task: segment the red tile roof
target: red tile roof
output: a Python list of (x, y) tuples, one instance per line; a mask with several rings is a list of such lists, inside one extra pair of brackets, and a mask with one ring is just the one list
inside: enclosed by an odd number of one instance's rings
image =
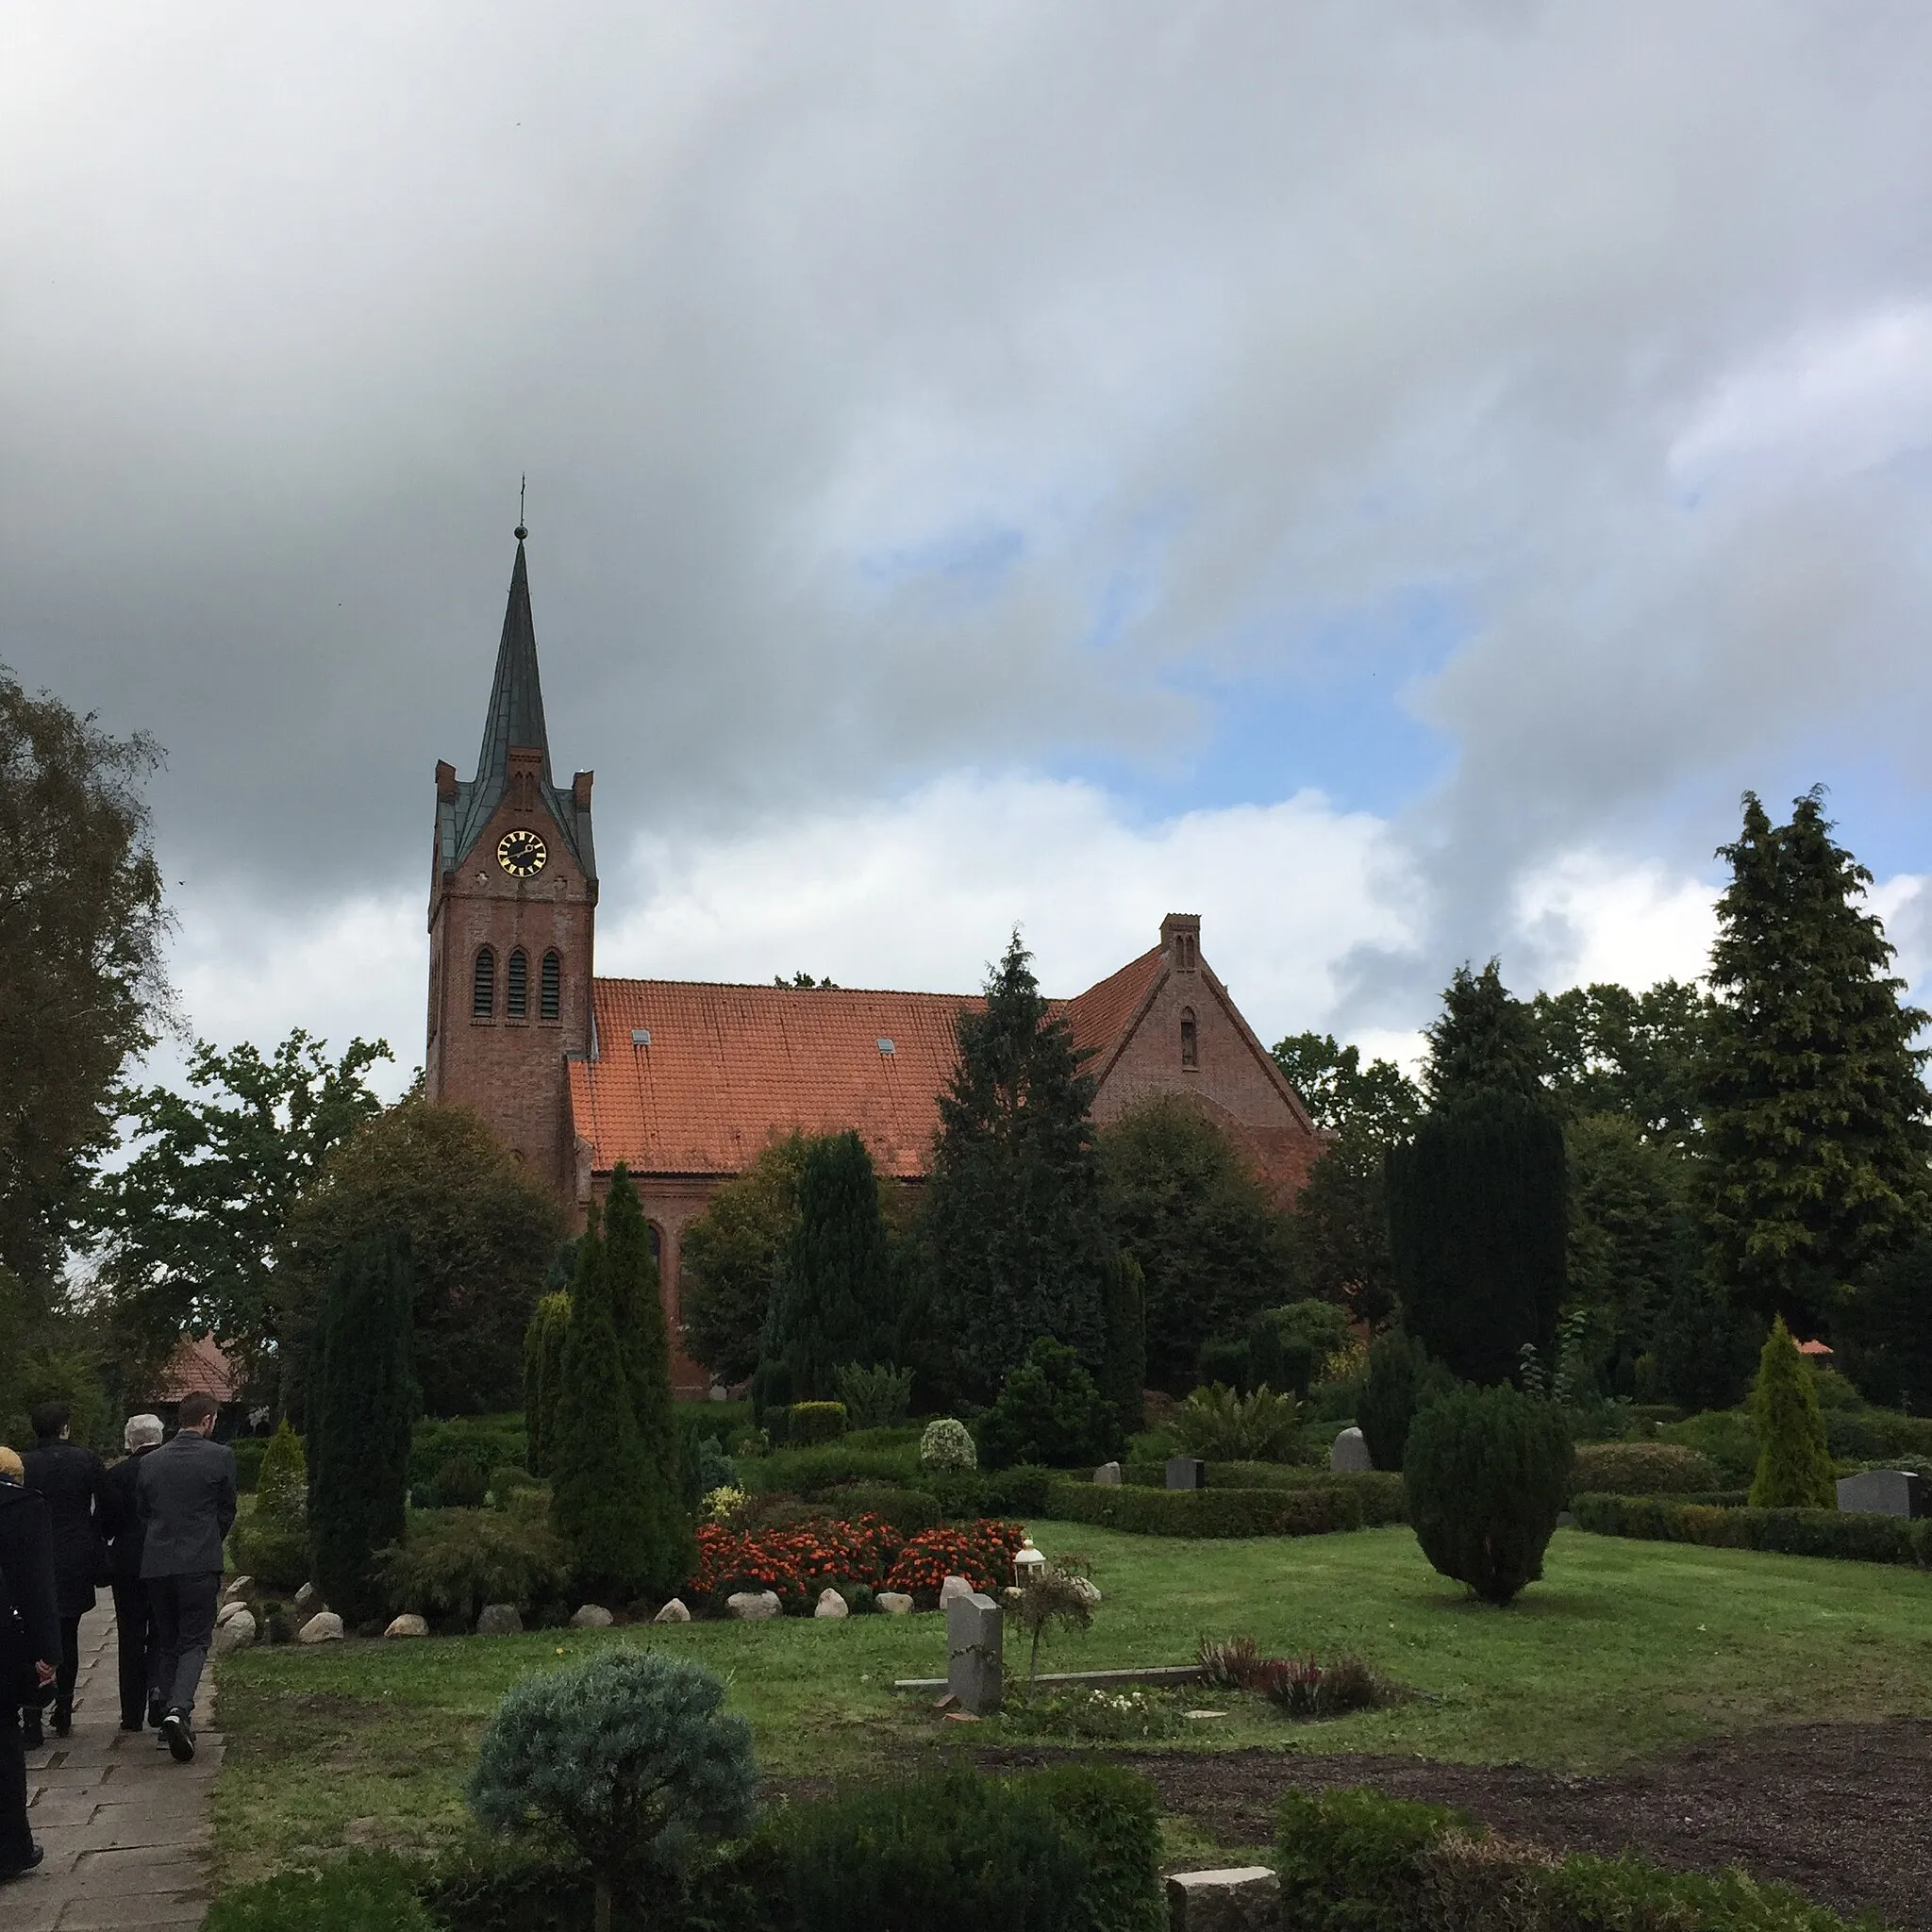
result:
[(240, 1393), (241, 1380), (239, 1367), (211, 1338), (182, 1338), (157, 1376), (151, 1399), (161, 1402), (177, 1402), (190, 1393), (204, 1393), (220, 1402), (233, 1402)]
[[(705, 1175), (741, 1174), (771, 1140), (798, 1128), (810, 1134), (857, 1128), (880, 1172), (907, 1179), (925, 1174), (939, 1118), (937, 1101), (955, 1066), (957, 1016), (982, 1002), (976, 995), (599, 978), (592, 983), (597, 1058), (569, 1063), (575, 1129), (591, 1141), (593, 1169), (606, 1173), (621, 1159), (638, 1173)], [(1158, 978), (1163, 958), (1158, 947), (1074, 1000), (1051, 1003), (1072, 1024), (1078, 1045), (1094, 1050), (1088, 1069), (1098, 1076)]]

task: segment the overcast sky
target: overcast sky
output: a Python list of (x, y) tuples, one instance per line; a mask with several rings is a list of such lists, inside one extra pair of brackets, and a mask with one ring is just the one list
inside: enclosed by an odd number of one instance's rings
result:
[(434, 759), (473, 771), (526, 471), (533, 595), (556, 765), (596, 769), (603, 972), (969, 988), (1020, 920), (1050, 991), (1072, 992), (1147, 946), (1170, 908), (1204, 914), (1204, 945), (1265, 1038), (1310, 1025), (1394, 1045), (1425, 1021), (1453, 965), (1497, 953), (1514, 988), (1696, 972), (1742, 788), (1775, 806), (1821, 780), (1914, 973), (1932, 958), (1932, 773), (1924, 749), (1932, 675), (1932, 11), (1920, 1), (1313, 4), (662, 4), (4, 5), (0, 27), (0, 661), (170, 754), (154, 793), (190, 1021), (209, 1038), (387, 1034), (405, 1071), (420, 1058)]

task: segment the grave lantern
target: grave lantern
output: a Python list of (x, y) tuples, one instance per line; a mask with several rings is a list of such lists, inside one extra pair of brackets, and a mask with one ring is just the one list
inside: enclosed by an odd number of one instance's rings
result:
[(1021, 1547), (1013, 1557), (1013, 1567), (1017, 1584), (1024, 1588), (1029, 1584), (1045, 1565), (1046, 1557), (1034, 1546), (1030, 1536), (1024, 1536)]

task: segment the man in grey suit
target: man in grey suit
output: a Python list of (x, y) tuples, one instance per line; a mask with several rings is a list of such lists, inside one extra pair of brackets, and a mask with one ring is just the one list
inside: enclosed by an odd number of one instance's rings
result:
[(209, 1440), (218, 1406), (206, 1394), (190, 1393), (179, 1404), (177, 1435), (142, 1459), (137, 1489), (137, 1511), (145, 1525), (140, 1574), (149, 1590), (158, 1657), (154, 1679), (167, 1707), (160, 1727), (162, 1739), (176, 1761), (189, 1762), (196, 1752), (192, 1718), (200, 1675), (212, 1641), (223, 1564), (223, 1542), (237, 1515), (237, 1472), (232, 1451)]

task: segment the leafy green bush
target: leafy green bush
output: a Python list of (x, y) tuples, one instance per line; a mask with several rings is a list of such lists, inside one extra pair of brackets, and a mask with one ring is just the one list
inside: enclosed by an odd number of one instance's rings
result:
[(512, 1603), (526, 1610), (563, 1601), (571, 1581), (569, 1551), (539, 1511), (513, 1507), (506, 1510), (462, 1509), (413, 1512), (403, 1542), (379, 1553), (375, 1568), (376, 1582), (391, 1611), (458, 1617), (472, 1624), (485, 1603)]
[(1750, 1406), (1761, 1447), (1751, 1489), (1751, 1505), (1762, 1507), (1832, 1508), (1836, 1504), (1834, 1474), (1813, 1375), (1779, 1315), (1763, 1347)]
[(1048, 1491), (1061, 1480), (1060, 1473), (1037, 1464), (1019, 1464), (1007, 1469), (927, 1474), (923, 1485), (936, 1496), (948, 1522), (991, 1517), (1023, 1518), (1047, 1513)]
[(1174, 1410), (1170, 1425), (1185, 1453), (1203, 1458), (1273, 1462), (1289, 1462), (1302, 1446), (1299, 1407), (1294, 1396), (1274, 1393), (1264, 1385), (1243, 1397), (1223, 1384), (1196, 1390)]
[(1158, 1805), (1149, 1781), (1117, 1766), (1086, 1763), (1033, 1774), (1025, 1781), (1027, 1791), (1042, 1799), (1085, 1851), (1088, 1871), (1081, 1908), (1070, 1922), (1073, 1932), (1163, 1932), (1168, 1921), (1160, 1873)]
[(1718, 1487), (1718, 1469), (1707, 1456), (1683, 1445), (1659, 1442), (1623, 1442), (1580, 1444), (1575, 1450), (1572, 1474), (1572, 1491), (1626, 1495), (1700, 1492)]
[(1657, 1430), (1657, 1440), (1693, 1448), (1707, 1457), (1718, 1471), (1722, 1487), (1749, 1486), (1754, 1476), (1759, 1450), (1756, 1428), (1746, 1408), (1706, 1411), (1679, 1422), (1660, 1424)]
[(919, 1474), (914, 1455), (907, 1450), (861, 1449), (842, 1441), (808, 1449), (781, 1449), (758, 1457), (743, 1457), (739, 1464), (741, 1483), (754, 1491), (816, 1497), (835, 1489), (874, 1482), (899, 1487), (918, 1487)]
[(465, 1453), (449, 1457), (438, 1470), (429, 1487), (434, 1507), (469, 1509), (482, 1507), (488, 1498), (490, 1479), (484, 1468)]
[(787, 1867), (787, 1890), (800, 1924), (814, 1928), (918, 1926), (924, 1932), (1055, 1932), (1081, 1923), (1090, 1869), (1087, 1854), (1049, 1804), (1021, 1781), (988, 1777), (962, 1767), (798, 1808), (777, 1827)]
[(805, 1449), (835, 1441), (846, 1432), (847, 1412), (843, 1403), (830, 1401), (812, 1401), (792, 1404), (788, 1411), (787, 1439), (791, 1447)]
[(258, 1584), (271, 1591), (294, 1591), (310, 1579), (311, 1558), (306, 1524), (298, 1519), (291, 1522), (273, 1513), (264, 1517), (258, 1507), (251, 1517), (239, 1520), (231, 1538), (234, 1565), (238, 1572), (251, 1575)]
[(886, 1427), (904, 1422), (910, 1408), (914, 1372), (908, 1368), (850, 1364), (838, 1368), (834, 1379), (835, 1393), (846, 1408), (852, 1425), (858, 1430)]
[(1415, 1418), (1405, 1451), (1403, 1481), (1407, 1513), (1425, 1556), (1440, 1573), (1465, 1583), (1482, 1598), (1502, 1607), (1541, 1574), (1542, 1557), (1568, 1493), (1573, 1451), (1561, 1414), (1554, 1407), (1503, 1384), (1493, 1389), (1461, 1389), (1428, 1405)]
[(524, 1836), (559, 1835), (573, 1845), (593, 1874), (597, 1932), (610, 1932), (614, 1889), (622, 1881), (660, 1887), (687, 1868), (703, 1842), (741, 1832), (754, 1814), (757, 1778), (748, 1723), (724, 1711), (724, 1685), (700, 1663), (654, 1650), (613, 1645), (569, 1668), (524, 1679), (507, 1693), (484, 1734), (465, 1794), (473, 1811), (489, 1829)]
[(827, 1491), (821, 1500), (844, 1520), (855, 1520), (867, 1513), (876, 1515), (908, 1540), (924, 1530), (941, 1526), (946, 1517), (936, 1495), (924, 1491), (881, 1485), (859, 1485), (847, 1489)]
[(308, 1474), (303, 1441), (284, 1418), (263, 1451), (258, 1468), (256, 1486), (258, 1517), (290, 1523), (300, 1522), (306, 1514)]
[(1264, 1490), (1169, 1491), (1062, 1481), (1052, 1484), (1043, 1513), (1058, 1520), (1089, 1524), (1126, 1533), (1198, 1539), (1218, 1539), (1274, 1535), (1312, 1535), (1392, 1524), (1403, 1520), (1402, 1478), (1391, 1474), (1371, 1473), (1328, 1477), (1319, 1485)]
[(1932, 1517), (1914, 1522), (1878, 1513), (1722, 1507), (1688, 1498), (1582, 1494), (1572, 1497), (1571, 1507), (1579, 1528), (1597, 1534), (1863, 1561), (1932, 1566)]
[(1074, 1350), (1046, 1336), (1035, 1341), (1024, 1360), (1008, 1372), (991, 1408), (981, 1421), (976, 1434), (980, 1461), (994, 1469), (1029, 1461), (1062, 1468), (1101, 1462), (1109, 1456), (1118, 1437), (1118, 1418)]
[(1374, 1341), (1369, 1350), (1368, 1368), (1356, 1415), (1375, 1470), (1400, 1472), (1411, 1424), (1420, 1407), (1456, 1387), (1454, 1374), (1442, 1364), (1431, 1359), (1420, 1344), (1401, 1329), (1391, 1329)]
[(949, 1417), (937, 1419), (927, 1424), (921, 1437), (918, 1455), (919, 1468), (927, 1471), (971, 1470), (976, 1467), (977, 1456), (973, 1437), (962, 1423)]
[(435, 1932), (435, 1923), (416, 1894), (414, 1867), (391, 1855), (349, 1852), (316, 1872), (292, 1872), (230, 1890), (212, 1904), (204, 1922), (205, 1932)]
[(258, 1436), (248, 1436), (232, 1439), (228, 1445), (236, 1460), (238, 1494), (254, 1493), (257, 1490), (260, 1469), (272, 1439)]
[(497, 1509), (508, 1508), (513, 1496), (520, 1493), (532, 1493), (541, 1491), (543, 1486), (540, 1479), (525, 1469), (506, 1466), (491, 1472), (488, 1483), (488, 1497)]
[(1424, 1914), (1426, 1880), (1421, 1856), (1451, 1830), (1474, 1830), (1464, 1814), (1439, 1807), (1388, 1798), (1367, 1790), (1317, 1792), (1290, 1791), (1278, 1805), (1275, 1822), (1275, 1865), (1281, 1881), (1282, 1919), (1301, 1932), (1411, 1932), (1428, 1923)]

